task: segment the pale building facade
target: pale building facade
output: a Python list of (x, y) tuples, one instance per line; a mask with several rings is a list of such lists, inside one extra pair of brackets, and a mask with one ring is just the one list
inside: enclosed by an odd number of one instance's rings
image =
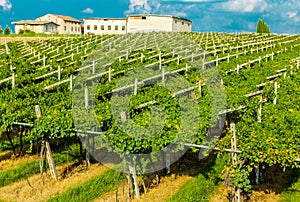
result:
[(20, 21), (11, 23), (15, 25), (15, 33), (18, 34), (19, 34), (21, 30), (25, 31), (26, 30), (32, 31), (36, 33), (45, 33), (47, 34), (58, 33), (58, 29), (59, 25), (53, 22), (43, 21), (25, 20)]
[(158, 31), (177, 32), (191, 32), (192, 30), (192, 21), (187, 19), (169, 15), (144, 14), (140, 14), (138, 15), (131, 15), (127, 17), (127, 33), (138, 32)]
[(103, 34), (126, 34), (126, 19), (124, 18), (84, 18), (84, 33), (87, 34), (96, 34), (94, 35)]
[(57, 32), (60, 34), (82, 34), (81, 29), (81, 21), (78, 20), (69, 16), (58, 15), (54, 14), (47, 14), (47, 15), (37, 18), (36, 21), (44, 21), (53, 22), (59, 25), (57, 28)]
[(187, 19), (169, 15), (144, 14), (137, 15), (131, 15), (126, 18), (84, 18), (84, 34), (122, 34), (138, 32), (160, 31), (175, 32), (192, 32), (192, 21)]

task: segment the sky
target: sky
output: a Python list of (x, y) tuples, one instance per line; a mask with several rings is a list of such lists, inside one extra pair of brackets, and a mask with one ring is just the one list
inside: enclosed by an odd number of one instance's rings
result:
[(12, 22), (23, 20), (32, 20), (49, 13), (65, 15), (71, 16), (79, 20), (90, 17), (114, 17), (118, 18), (122, 17), (126, 17), (126, 15), (144, 13), (174, 15), (180, 17), (188, 18), (193, 21), (192, 30), (199, 32), (225, 32), (229, 33), (236, 32), (255, 32), (258, 19), (263, 19), (269, 26), (272, 33), (280, 33), (291, 34), (300, 32), (300, 0), (83, 0), (0, 0), (0, 24), (3, 28), (7, 25), (13, 30)]

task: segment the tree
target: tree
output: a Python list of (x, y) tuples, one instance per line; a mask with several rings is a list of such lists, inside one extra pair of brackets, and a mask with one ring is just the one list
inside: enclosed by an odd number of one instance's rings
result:
[(0, 24), (0, 34), (3, 34), (3, 30)]
[(268, 26), (264, 21), (263, 19), (259, 19), (257, 25), (257, 27), (256, 32), (259, 33), (270, 33), (270, 30)]
[(4, 35), (9, 35), (11, 32), (10, 28), (8, 26), (7, 24), (4, 30)]

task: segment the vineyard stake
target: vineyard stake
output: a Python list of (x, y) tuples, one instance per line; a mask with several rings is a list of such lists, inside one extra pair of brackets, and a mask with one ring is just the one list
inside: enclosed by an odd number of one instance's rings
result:
[(273, 104), (276, 105), (277, 103), (277, 97), (278, 89), (277, 82), (274, 82), (274, 85), (275, 97), (273, 101)]
[[(52, 176), (56, 181), (57, 179), (57, 174), (54, 161), (53, 159), (51, 150), (50, 145), (47, 139), (46, 140), (43, 134), (42, 139), (41, 145), (40, 160), (40, 172), (42, 180), (42, 184), (44, 185), (43, 171), (43, 156), (45, 152), (46, 154), (49, 166), (50, 171)], [(36, 115), (38, 119), (42, 117), (42, 114), (41, 109), (39, 105), (36, 105), (35, 107)], [(45, 148), (46, 146), (46, 151), (44, 150)]]

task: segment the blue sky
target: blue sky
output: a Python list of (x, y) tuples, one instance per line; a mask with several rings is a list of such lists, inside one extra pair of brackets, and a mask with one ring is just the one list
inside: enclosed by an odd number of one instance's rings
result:
[(193, 20), (193, 31), (241, 32), (255, 32), (256, 25), (258, 18), (263, 18), (268, 25), (273, 33), (300, 33), (300, 0), (83, 0), (0, 0), (0, 24), (3, 28), (7, 24), (12, 28), (11, 22), (26, 19), (34, 19), (45, 14), (50, 13), (68, 15), (81, 20), (86, 17), (124, 17), (129, 14), (144, 13), (165, 14), (174, 15), (187, 18)]

